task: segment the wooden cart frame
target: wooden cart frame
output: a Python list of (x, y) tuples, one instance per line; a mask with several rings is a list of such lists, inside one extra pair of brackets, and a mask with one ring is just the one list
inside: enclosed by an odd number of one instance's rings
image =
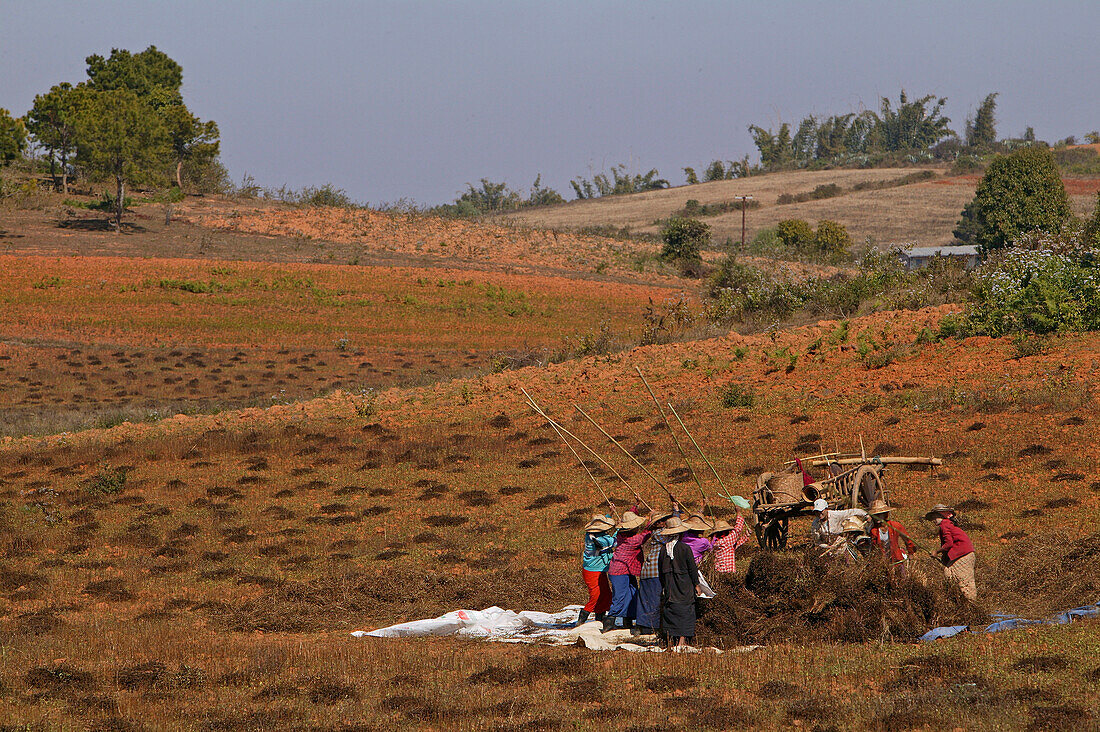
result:
[[(784, 549), (787, 545), (790, 519), (813, 515), (812, 503), (818, 499), (825, 499), (833, 510), (857, 507), (868, 509), (877, 498), (889, 503), (889, 491), (884, 478), (886, 463), (883, 458), (865, 458), (850, 466), (827, 463), (843, 472), (803, 486), (802, 495), (791, 501), (791, 495), (778, 495), (770, 485), (778, 475), (793, 475), (789, 473), (780, 474), (764, 473), (759, 475), (753, 497), (752, 509), (757, 520), (755, 531), (760, 547), (772, 550)], [(800, 477), (800, 473), (792, 474)]]

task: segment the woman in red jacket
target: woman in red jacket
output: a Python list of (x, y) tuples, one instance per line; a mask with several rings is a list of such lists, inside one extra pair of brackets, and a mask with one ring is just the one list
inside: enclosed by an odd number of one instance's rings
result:
[(872, 523), (870, 530), (873, 551), (881, 551), (890, 565), (892, 574), (898, 578), (906, 578), (908, 557), (916, 550), (916, 546), (909, 537), (901, 523), (889, 518), (892, 508), (881, 500), (875, 500), (869, 511)]
[(951, 582), (957, 583), (965, 597), (972, 601), (977, 600), (977, 589), (975, 576), (976, 558), (973, 545), (968, 535), (953, 522), (955, 509), (938, 503), (924, 516), (938, 525), (942, 547), (932, 555), (939, 556), (945, 567), (945, 577)]

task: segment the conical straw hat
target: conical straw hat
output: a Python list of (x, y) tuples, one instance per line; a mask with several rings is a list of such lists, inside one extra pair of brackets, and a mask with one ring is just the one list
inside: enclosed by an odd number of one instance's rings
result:
[(673, 536), (681, 534), (689, 530), (689, 527), (677, 517), (668, 518), (668, 526), (657, 533), (663, 536)]
[(595, 514), (590, 522), (584, 526), (585, 533), (597, 533), (609, 530), (615, 527), (612, 519), (600, 514)]

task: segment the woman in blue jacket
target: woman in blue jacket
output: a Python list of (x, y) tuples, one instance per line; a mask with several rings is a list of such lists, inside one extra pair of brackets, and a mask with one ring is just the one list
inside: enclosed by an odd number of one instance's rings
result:
[(589, 593), (589, 600), (579, 614), (577, 625), (587, 622), (594, 612), (596, 620), (602, 621), (611, 603), (611, 590), (607, 576), (607, 572), (615, 547), (615, 521), (607, 516), (596, 514), (585, 527), (584, 546), (582, 561), (582, 574)]

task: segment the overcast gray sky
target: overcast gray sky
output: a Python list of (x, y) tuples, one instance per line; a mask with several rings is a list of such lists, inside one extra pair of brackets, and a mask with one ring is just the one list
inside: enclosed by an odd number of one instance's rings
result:
[(934, 93), (948, 98), (947, 112), (958, 131), (986, 93), (998, 91), (998, 134), (1017, 135), (1029, 124), (1045, 140), (1099, 129), (1100, 2), (782, 2), (417, 2), (133, 1), (68, 2), (0, 0), (0, 106), (23, 115), (36, 95), (58, 82), (83, 80), (86, 55), (155, 45), (184, 66), (184, 97), (196, 115), (219, 122), (224, 160), (235, 182), (248, 172), (263, 186), (336, 184), (359, 201), (376, 203), (407, 197), (426, 204), (450, 201), (468, 183), (486, 177), (526, 189), (537, 175), (571, 199), (568, 180), (624, 162), (640, 173), (654, 166), (675, 184), (683, 183), (682, 167), (755, 153), (745, 127), (875, 106), (881, 95)]

